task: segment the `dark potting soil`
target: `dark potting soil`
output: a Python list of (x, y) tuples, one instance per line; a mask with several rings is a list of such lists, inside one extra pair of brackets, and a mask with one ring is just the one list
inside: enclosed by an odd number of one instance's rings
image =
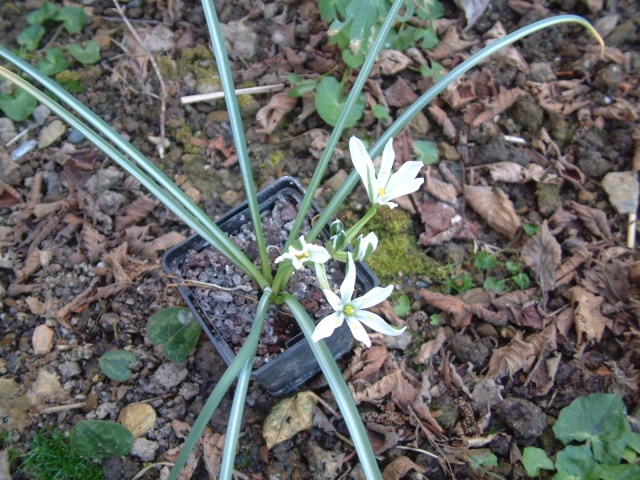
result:
[[(256, 312), (260, 291), (257, 285), (244, 273), (214, 248), (209, 247), (199, 252), (191, 249), (187, 254), (180, 273), (184, 279), (207, 283), (212, 287), (192, 287), (204, 313), (212, 320), (215, 327), (236, 354), (245, 342)], [(296, 321), (285, 305), (279, 306), (271, 305), (267, 314), (253, 367), (259, 368), (285, 350), (285, 343), (301, 332)], [(278, 266), (273, 263), (281, 253), (297, 214), (297, 202), (291, 196), (278, 198), (273, 208), (262, 213), (262, 224), (273, 270)], [(326, 300), (315, 277), (315, 269), (305, 268), (293, 274), (286, 289), (299, 300), (309, 315), (317, 321), (333, 312)], [(248, 257), (260, 269), (260, 264), (253, 227), (250, 221), (229, 237)], [(326, 265), (328, 278), (333, 289), (337, 289), (344, 278), (344, 266), (331, 259)], [(310, 231), (310, 222), (307, 218), (301, 230), (303, 236)]]

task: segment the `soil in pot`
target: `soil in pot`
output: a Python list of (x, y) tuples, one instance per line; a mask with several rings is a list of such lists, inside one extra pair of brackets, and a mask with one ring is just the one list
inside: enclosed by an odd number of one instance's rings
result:
[[(211, 318), (215, 327), (236, 355), (245, 342), (256, 312), (260, 291), (258, 287), (251, 279), (211, 246), (201, 251), (191, 250), (187, 253), (180, 272), (184, 279), (207, 283), (211, 287), (194, 287), (193, 291), (204, 313)], [(266, 317), (253, 368), (258, 369), (284, 351), (288, 341), (300, 333), (296, 320), (284, 305), (280, 306), (271, 305)], [(297, 201), (289, 195), (276, 199), (274, 207), (261, 214), (263, 228), (270, 259), (275, 270), (274, 261), (281, 253), (297, 214)], [(293, 273), (286, 289), (299, 300), (310, 316), (317, 321), (330, 314), (332, 310), (325, 298), (315, 277), (314, 269), (306, 268)], [(259, 259), (253, 227), (250, 221), (229, 237), (259, 268)], [(337, 289), (344, 278), (344, 266), (331, 259), (326, 265), (328, 278), (332, 288)], [(301, 230), (303, 236), (310, 231), (310, 222), (307, 218)]]

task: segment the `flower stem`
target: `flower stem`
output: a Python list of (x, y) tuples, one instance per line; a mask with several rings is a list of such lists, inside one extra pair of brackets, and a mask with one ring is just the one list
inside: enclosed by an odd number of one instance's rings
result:
[(375, 214), (380, 205), (376, 204), (373, 204), (364, 216), (352, 227), (347, 231), (347, 241), (350, 242), (354, 239), (359, 232), (368, 222)]

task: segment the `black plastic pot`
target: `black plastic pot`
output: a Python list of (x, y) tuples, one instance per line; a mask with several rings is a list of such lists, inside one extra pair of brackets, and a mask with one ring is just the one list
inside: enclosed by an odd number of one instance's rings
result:
[[(321, 370), (304, 335), (300, 333), (285, 343), (286, 350), (261, 367), (253, 371), (252, 377), (273, 396), (280, 396), (292, 391)], [(203, 311), (196, 296), (190, 287), (178, 286), (178, 290), (187, 305), (192, 311), (213, 344), (228, 365), (234, 360), (235, 354), (216, 329), (213, 322)], [(301, 185), (292, 177), (283, 177), (258, 193), (258, 204), (261, 212), (271, 209), (278, 198), (285, 196), (292, 197), (299, 205), (305, 193)], [(163, 257), (163, 268), (169, 274), (181, 279), (180, 271), (187, 252), (191, 250), (201, 251), (210, 245), (198, 235), (193, 235), (183, 242), (168, 250)], [(234, 234), (245, 224), (250, 221), (249, 210), (246, 202), (227, 213), (215, 223), (228, 234)], [(353, 337), (345, 323), (340, 328), (336, 329), (332, 336), (325, 340), (335, 358), (342, 356), (351, 348)], [(357, 282), (365, 292), (378, 285), (377, 277), (365, 264), (357, 263)], [(320, 213), (318, 208), (314, 203), (313, 208)], [(326, 228), (327, 239), (329, 232)]]

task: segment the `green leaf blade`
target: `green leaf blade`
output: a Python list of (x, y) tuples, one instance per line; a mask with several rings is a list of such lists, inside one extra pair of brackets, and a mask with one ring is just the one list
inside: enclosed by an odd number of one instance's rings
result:
[(68, 68), (69, 62), (64, 55), (63, 51), (59, 48), (55, 47), (47, 50), (45, 56), (45, 60), (38, 61), (36, 67), (43, 73), (48, 76), (56, 75), (58, 73)]
[(16, 40), (18, 44), (28, 51), (32, 51), (38, 48), (40, 42), (44, 36), (46, 31), (44, 27), (40, 24), (36, 24), (28, 27), (19, 34)]
[(17, 87), (13, 96), (0, 93), (0, 110), (2, 110), (7, 117), (14, 121), (19, 122), (24, 121), (31, 114), (38, 103), (36, 99), (24, 90)]
[(150, 317), (147, 326), (147, 336), (151, 342), (157, 345), (163, 345), (163, 353), (170, 360), (178, 363), (186, 359), (189, 354), (196, 346), (201, 330), (200, 325), (192, 313), (188, 308), (178, 307), (170, 307), (165, 309), (161, 310)]
[(555, 470), (553, 461), (549, 458), (544, 450), (536, 447), (525, 447), (523, 454), (522, 461), (528, 475), (532, 477), (536, 477), (540, 475), (540, 470)]
[(73, 44), (69, 45), (68, 50), (72, 57), (82, 64), (83, 66), (87, 66), (92, 65), (96, 63), (100, 60), (100, 48), (96, 41), (91, 40), (86, 43), (84, 48), (78, 44)]
[(129, 351), (121, 350), (114, 350), (106, 353), (99, 358), (99, 365), (103, 373), (109, 378), (116, 381), (121, 382), (127, 381), (132, 375), (130, 368), (135, 363), (137, 359), (135, 354)]
[(61, 22), (68, 33), (73, 34), (80, 33), (85, 26), (87, 14), (82, 8), (73, 6), (64, 6), (55, 14), (54, 20)]

